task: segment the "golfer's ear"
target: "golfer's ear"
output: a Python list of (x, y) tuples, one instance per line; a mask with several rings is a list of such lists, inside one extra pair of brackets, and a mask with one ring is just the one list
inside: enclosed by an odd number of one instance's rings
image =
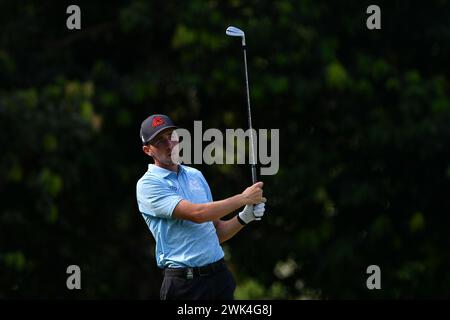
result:
[(151, 156), (152, 156), (150, 152), (150, 149), (148, 145), (143, 145), (142, 148), (143, 152)]

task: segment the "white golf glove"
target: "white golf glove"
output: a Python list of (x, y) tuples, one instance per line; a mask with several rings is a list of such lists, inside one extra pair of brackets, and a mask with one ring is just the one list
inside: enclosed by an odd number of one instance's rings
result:
[(256, 205), (246, 205), (243, 211), (239, 212), (238, 217), (239, 222), (240, 222), (245, 225), (254, 220), (261, 220), (264, 214), (265, 210), (265, 203), (260, 203)]

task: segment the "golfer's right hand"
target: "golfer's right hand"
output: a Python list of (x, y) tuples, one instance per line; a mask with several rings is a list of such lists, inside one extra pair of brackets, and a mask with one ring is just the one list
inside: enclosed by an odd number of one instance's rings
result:
[(262, 188), (263, 186), (263, 182), (257, 182), (251, 186), (246, 189), (242, 194), (244, 197), (245, 205), (262, 203), (266, 202), (266, 198), (263, 197), (263, 192)]

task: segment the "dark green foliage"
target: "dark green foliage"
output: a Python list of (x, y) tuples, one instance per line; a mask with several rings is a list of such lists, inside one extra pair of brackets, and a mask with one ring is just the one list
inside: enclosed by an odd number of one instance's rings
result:
[[(450, 50), (449, 6), (443, 1), (428, 1), (426, 5), (409, 1), (379, 2), (382, 12), (382, 30), (370, 31), (365, 27), (369, 2), (295, 1), (151, 1), (81, 2), (82, 31), (68, 31), (65, 26), (67, 3), (50, 1), (2, 2), (0, 6), (0, 144), (3, 150), (0, 159), (0, 298), (158, 298), (161, 277), (154, 260), (154, 242), (136, 206), (135, 185), (150, 159), (142, 153), (138, 134), (141, 121), (151, 113), (168, 113), (178, 124), (191, 130), (194, 120), (203, 120), (203, 128), (246, 128), (242, 54), (239, 41), (224, 36), (227, 25), (241, 26), (247, 33), (251, 93), (255, 128), (280, 128), (280, 169), (277, 175), (263, 177), (268, 202), (265, 220), (251, 225), (225, 244), (229, 263), (238, 280), (237, 298), (410, 298), (449, 297), (450, 226), (450, 137), (449, 62)], [(199, 166), (210, 184), (215, 200), (243, 191), (250, 181), (249, 166)], [(66, 290), (66, 267), (72, 263), (82, 267), (82, 291)], [(366, 289), (366, 268), (373, 264), (381, 266), (382, 290)]]

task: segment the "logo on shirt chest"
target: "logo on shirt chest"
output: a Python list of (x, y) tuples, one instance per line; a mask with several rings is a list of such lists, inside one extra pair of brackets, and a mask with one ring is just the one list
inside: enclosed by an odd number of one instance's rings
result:
[(171, 191), (175, 191), (176, 192), (178, 191), (178, 187), (171, 181), (168, 181), (168, 186)]
[(199, 191), (203, 191), (203, 189), (200, 184), (197, 180), (190, 180), (189, 182), (189, 186), (190, 190), (198, 192)]
[(197, 180), (194, 179), (190, 180), (188, 184), (190, 193), (197, 203), (200, 203), (207, 202), (207, 195), (204, 186)]

